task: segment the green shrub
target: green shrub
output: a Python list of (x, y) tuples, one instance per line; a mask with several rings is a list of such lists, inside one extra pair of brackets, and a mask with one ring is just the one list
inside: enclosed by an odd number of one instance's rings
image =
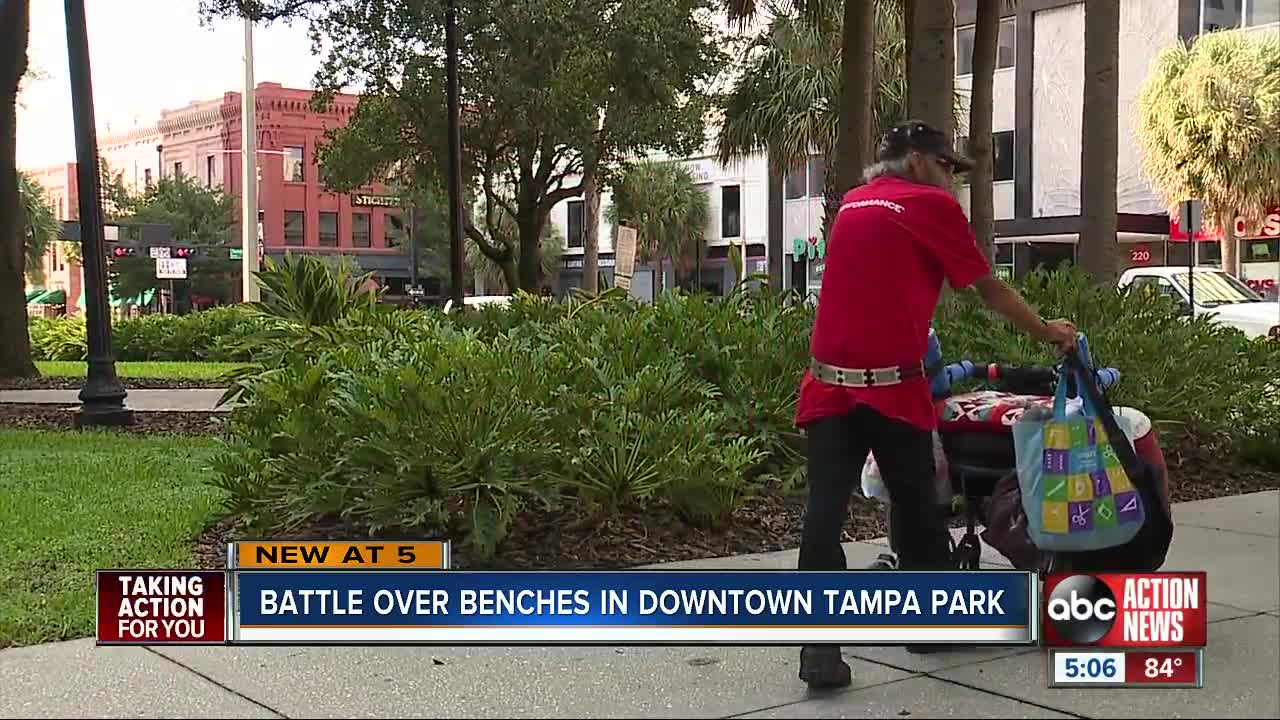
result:
[[(228, 511), (266, 534), (336, 517), (372, 533), (453, 536), (473, 545), (481, 558), (492, 557), (518, 510), (531, 504), (569, 508), (585, 522), (599, 522), (629, 507), (675, 514), (673, 520), (704, 527), (729, 521), (745, 499), (779, 478), (803, 478), (803, 463), (794, 445), (793, 422), (798, 383), (807, 361), (813, 308), (764, 291), (724, 297), (670, 295), (649, 306), (618, 291), (557, 302), (518, 293), (509, 305), (456, 313), (396, 311), (370, 303), (337, 273), (330, 280), (294, 266), (267, 270), (265, 283), (297, 301), (257, 306), (251, 314), (261, 324), (244, 338), (255, 361), (236, 386), (241, 399), (213, 480), (228, 493)], [(1090, 288), (1079, 275), (1033, 275), (1024, 293), (1045, 315), (1072, 317), (1089, 336), (1096, 364), (1119, 367), (1123, 375), (1113, 399), (1144, 410), (1162, 425), (1252, 450), (1259, 458), (1274, 450), (1280, 416), (1280, 347), (1201, 320), (1189, 324), (1165, 301)], [(986, 312), (969, 293), (952, 293), (935, 322), (948, 360), (1053, 363), (1052, 352)]]
[[(1166, 429), (1216, 441), (1240, 442), (1277, 418), (1277, 399), (1268, 386), (1280, 377), (1280, 343), (1247, 338), (1242, 332), (1201, 317), (1189, 322), (1166, 298), (1091, 286), (1080, 272), (1040, 273), (1025, 278), (1021, 288), (1026, 298), (1045, 317), (1071, 318), (1087, 337), (1094, 366), (1119, 368), (1122, 378), (1112, 392), (1113, 403), (1138, 408)], [(1052, 364), (1055, 360), (1050, 347), (1015, 330), (1006, 322), (985, 310), (972, 292), (953, 293), (939, 310), (934, 323), (948, 361), (962, 358), (980, 362)]]

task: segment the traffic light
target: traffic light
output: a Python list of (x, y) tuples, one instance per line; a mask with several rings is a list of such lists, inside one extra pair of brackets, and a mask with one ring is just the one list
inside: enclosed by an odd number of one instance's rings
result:
[(190, 258), (196, 256), (198, 252), (193, 248), (179, 247), (174, 249), (174, 257), (179, 258)]
[(136, 248), (120, 245), (116, 245), (111, 248), (111, 255), (116, 258), (133, 257), (136, 255)]

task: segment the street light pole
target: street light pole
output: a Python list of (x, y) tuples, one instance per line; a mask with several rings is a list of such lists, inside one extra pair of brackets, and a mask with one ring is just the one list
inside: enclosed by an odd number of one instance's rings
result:
[(260, 295), (255, 274), (258, 270), (258, 236), (256, 120), (256, 108), (252, 33), (253, 20), (247, 15), (244, 19), (244, 85), (242, 96), (242, 296), (243, 302), (258, 302)]
[(97, 142), (84, 0), (65, 0), (65, 12), (79, 191), (79, 216), (82, 263), (85, 278), (87, 342), (87, 378), (78, 396), (82, 404), (74, 419), (77, 426), (116, 426), (132, 424), (134, 415), (123, 403), (127, 393), (116, 374), (111, 344), (111, 321), (109, 310)]
[(447, 0), (446, 25), (446, 60), (449, 162), (450, 238), (451, 295), (454, 307), (462, 310), (464, 301), (463, 279), (464, 275), (462, 239), (463, 235), (463, 219), (459, 81), (458, 76), (458, 55), (457, 0)]

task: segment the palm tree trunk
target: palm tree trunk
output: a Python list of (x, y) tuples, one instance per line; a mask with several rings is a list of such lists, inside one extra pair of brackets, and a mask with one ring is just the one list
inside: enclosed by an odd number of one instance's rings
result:
[(1238, 253), (1239, 243), (1235, 235), (1235, 212), (1229, 211), (1223, 213), (1218, 223), (1221, 230), (1221, 238), (1220, 242), (1222, 263), (1222, 270), (1234, 276), (1238, 276)]
[(20, 222), (19, 194), (16, 164), (16, 105), (20, 82), (27, 70), (30, 18), (29, 0), (4, 0), (0, 5), (0, 35), (9, 39), (0, 46), (0, 377), (30, 377), (38, 374), (31, 357), (25, 301), (25, 234)]
[(1098, 286), (1114, 282), (1117, 270), (1117, 207), (1118, 103), (1119, 5), (1113, 2), (1085, 3), (1085, 46), (1081, 149), (1081, 232), (1079, 240), (1080, 266)]
[(955, 114), (955, 97), (954, 82), (955, 52), (954, 48), (955, 14), (954, 0), (926, 0), (912, 3), (907, 7), (909, 24), (906, 29), (908, 41), (907, 75), (909, 79), (908, 92), (908, 113), (911, 118), (926, 122), (950, 137), (954, 136)]
[(998, 46), (1000, 15), (1000, 4), (993, 1), (977, 3), (975, 34), (972, 60), (973, 70), (967, 151), (974, 163), (970, 176), (970, 217), (979, 247), (990, 263), (994, 261), (994, 242), (995, 228), (993, 186), (993, 149), (992, 132), (993, 110), (993, 85)]
[(596, 173), (589, 173), (583, 180), (584, 201), (583, 256), (583, 291), (595, 295), (599, 290), (599, 226), (600, 198)]
[[(875, 10), (874, 0), (846, 0), (844, 6), (841, 71), (839, 126), (836, 151), (837, 171), (835, 179), (837, 195), (841, 196), (851, 188), (861, 184), (862, 169), (866, 164), (871, 129), (874, 85), (873, 78), (875, 42), (874, 24)], [(829, 204), (824, 224), (828, 226), (833, 219)]]

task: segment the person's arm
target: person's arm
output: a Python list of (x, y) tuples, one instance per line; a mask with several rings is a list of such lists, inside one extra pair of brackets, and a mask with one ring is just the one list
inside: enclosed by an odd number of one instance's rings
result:
[(952, 287), (956, 289), (974, 287), (986, 305), (1006, 318), (1017, 327), (1033, 337), (1054, 344), (1065, 351), (1076, 342), (1076, 327), (1067, 320), (1044, 321), (1025, 301), (1018, 292), (993, 275), (989, 264), (977, 247), (975, 236), (959, 204), (952, 198), (935, 195), (933, 213), (939, 224), (934, 250)]

